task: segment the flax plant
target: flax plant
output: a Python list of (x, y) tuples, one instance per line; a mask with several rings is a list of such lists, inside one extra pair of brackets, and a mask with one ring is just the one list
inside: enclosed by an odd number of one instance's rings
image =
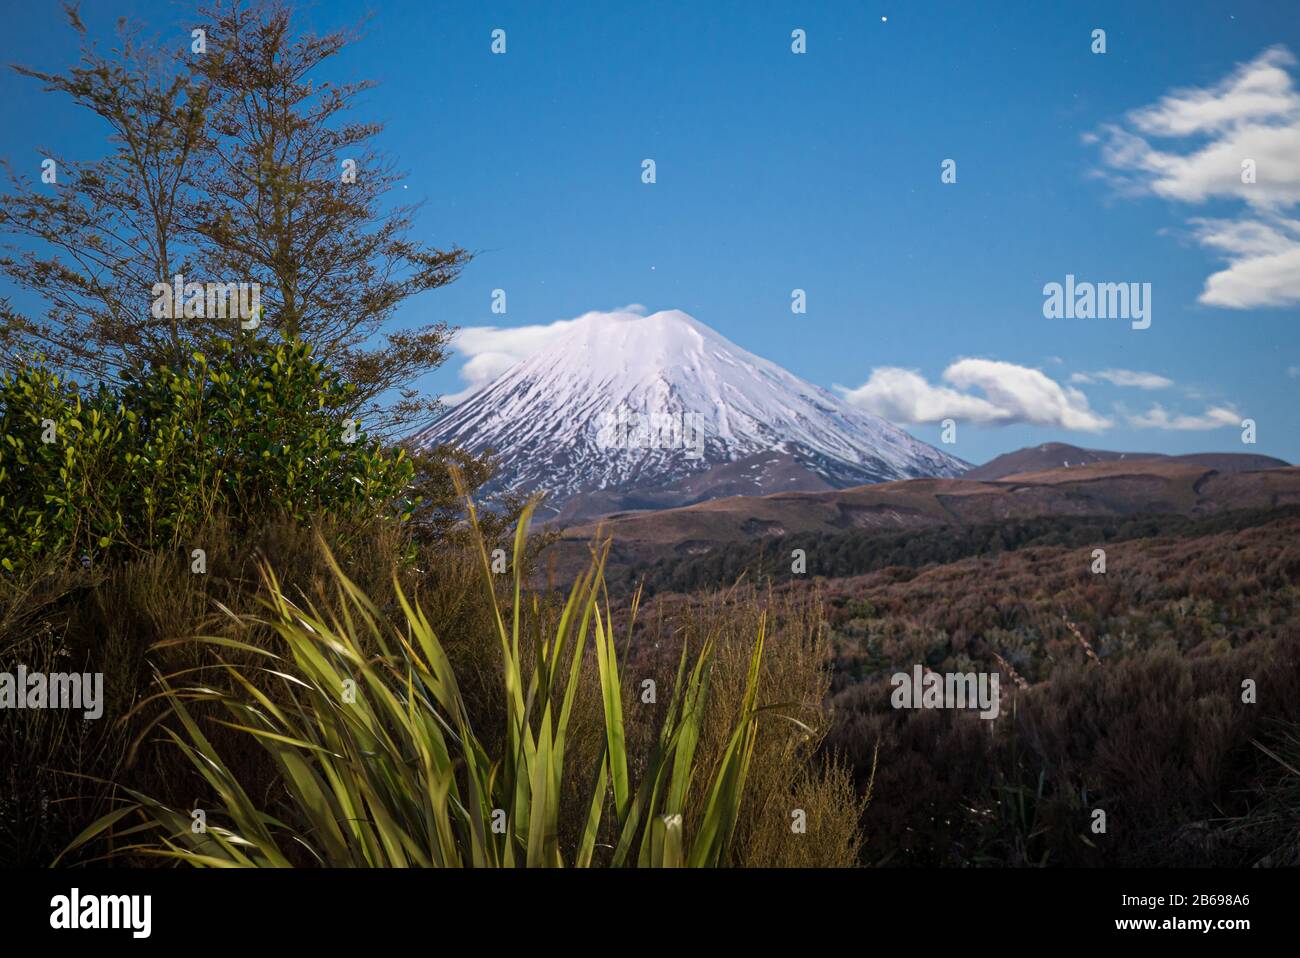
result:
[[(199, 867), (283, 867), (302, 863), (341, 867), (719, 866), (727, 864), (763, 709), (757, 704), (765, 622), (760, 620), (743, 699), (720, 759), (707, 769), (696, 758), (716, 650), (711, 635), (691, 658), (683, 648), (666, 717), (644, 763), (630, 763), (624, 731), (623, 688), (604, 573), (609, 543), (594, 551), (589, 567), (573, 585), (556, 623), (528, 655), (521, 651), (521, 616), (525, 600), (522, 568), (531, 505), (519, 520), (514, 541), (513, 602), (503, 612), (477, 515), (469, 502), (469, 514), (501, 648), (505, 737), (497, 755), (490, 754), (476, 730), (444, 647), (424, 613), (394, 582), (402, 623), (393, 626), (330, 558), (338, 601), (332, 614), (286, 595), (272, 570), (263, 566), (267, 615), (280, 647), (268, 649), (236, 637), (195, 637), (213, 653), (224, 682), (197, 682), (197, 669), (158, 678), (164, 711), (154, 726), (187, 757), (217, 799), (202, 817), (123, 787), (123, 804), (87, 827), (67, 851), (101, 838), (113, 840), (112, 855), (158, 855)], [(283, 798), (270, 809), (260, 807), (205, 735), (201, 709), (270, 754), (283, 785)], [(604, 721), (604, 749), (594, 770), (566, 768), (566, 745), (575, 699), (593, 671), (582, 666), (593, 645)], [(561, 787), (567, 773), (590, 783), (584, 822), (561, 829)], [(561, 848), (560, 834), (580, 835), (574, 846)]]

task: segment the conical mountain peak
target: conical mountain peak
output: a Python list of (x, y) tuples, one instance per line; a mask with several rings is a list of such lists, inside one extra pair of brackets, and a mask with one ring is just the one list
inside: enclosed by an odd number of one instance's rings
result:
[(519, 363), (412, 438), (419, 448), (454, 442), (473, 451), (494, 448), (502, 467), (492, 489), (545, 492), (553, 509), (575, 496), (598, 491), (649, 492), (714, 468), (767, 453), (790, 457), (820, 480), (837, 487), (921, 476), (955, 476), (967, 468), (964, 463), (916, 440), (894, 425), (854, 408), (840, 398), (747, 351), (683, 311), (667, 310), (645, 315), (631, 313), (587, 314), (543, 349)]

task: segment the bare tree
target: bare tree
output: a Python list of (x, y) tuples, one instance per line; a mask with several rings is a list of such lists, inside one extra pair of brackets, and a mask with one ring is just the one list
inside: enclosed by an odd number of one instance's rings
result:
[(207, 143), (204, 121), (205, 95), (175, 63), (140, 41), (138, 29), (119, 22), (119, 46), (112, 57), (103, 56), (89, 39), (75, 7), (66, 6), (68, 21), (81, 37), (81, 61), (64, 75), (15, 66), (17, 73), (43, 82), (45, 91), (63, 93), (107, 122), (109, 154), (101, 160), (78, 162), (42, 150), (41, 175), (19, 176), (6, 160), (12, 190), (0, 198), (0, 230), (27, 243), (5, 242), (0, 268), (16, 285), (44, 297), (48, 308), (40, 320), (21, 315), (5, 299), (0, 304), (5, 333), (0, 345), (8, 357), (25, 346), (38, 345), (51, 361), (73, 371), (109, 379), (122, 368), (177, 358), (189, 336), (176, 319), (158, 323), (149, 311), (152, 286), (190, 268), (195, 252), (183, 223), (188, 178)]
[(311, 341), (358, 386), (358, 401), (390, 427), (432, 413), (434, 406), (408, 390), (381, 411), (378, 401), (444, 361), (451, 332), (444, 323), (391, 333), (383, 330), (396, 307), (410, 296), (451, 283), (470, 258), (464, 249), (432, 250), (407, 239), (415, 206), (384, 206), (385, 197), (401, 179), (390, 159), (372, 145), (383, 126), (348, 119), (356, 98), (374, 85), (368, 82), (337, 84), (316, 81), (322, 66), (357, 37), (351, 30), (319, 35), (294, 31), (292, 9), (278, 0), (252, 6), (216, 3), (199, 11), (207, 22), (208, 54), (194, 60), (194, 70), (208, 88), (214, 108), (210, 120), (222, 148), (204, 153), (193, 225), (205, 240), (206, 263), (212, 270), (259, 281), (267, 292), (267, 318), (281, 334)]
[(452, 283), (471, 257), (463, 248), (431, 249), (409, 239), (415, 207), (387, 200), (400, 177), (392, 160), (374, 144), (383, 125), (351, 119), (357, 99), (372, 83), (335, 84), (322, 77), (332, 57), (359, 37), (354, 29), (320, 35), (296, 28), (292, 8), (281, 0), (219, 3), (197, 10), (198, 47), (173, 56), (141, 40), (138, 28), (119, 23), (119, 43), (109, 56), (99, 52), (73, 6), (64, 7), (83, 48), (79, 65), (62, 74), (15, 68), (108, 121), (110, 152), (104, 160), (79, 163), (58, 158), (55, 184), (10, 174), (11, 190), (0, 197), (0, 230), (24, 243), (6, 243), (0, 270), (48, 303), (44, 317), (32, 320), (0, 298), (0, 349), (9, 354), (35, 345), (70, 370), (107, 378), (148, 363), (175, 362), (193, 347), (240, 334), (238, 322), (210, 315), (157, 317), (150, 307), (155, 283), (171, 284), (177, 273), (192, 281), (257, 283), (262, 305), (259, 334), (303, 339), (340, 369), (356, 387), (356, 408), (371, 429), (391, 433), (438, 408), (407, 387), (415, 378), (445, 361), (452, 330), (442, 322), (399, 331), (386, 329), (399, 305), (414, 295)]

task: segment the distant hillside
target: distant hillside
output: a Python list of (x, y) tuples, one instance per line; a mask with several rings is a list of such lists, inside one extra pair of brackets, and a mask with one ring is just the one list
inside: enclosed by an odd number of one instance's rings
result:
[(612, 566), (637, 564), (665, 558), (701, 555), (726, 544), (774, 536), (860, 530), (902, 530), (985, 523), (1039, 516), (1129, 515), (1175, 513), (1197, 517), (1231, 509), (1268, 509), (1300, 503), (1300, 467), (1229, 473), (1169, 456), (1134, 460), (1113, 460), (1019, 475), (999, 481), (926, 478), (862, 486), (853, 489), (719, 499), (684, 508), (609, 516), (600, 523), (570, 527), (549, 551), (548, 563), (561, 579), (585, 562), (588, 544), (599, 529), (613, 537)]
[(1200, 453), (1172, 456), (1157, 453), (1137, 452), (1119, 452), (1087, 449), (1063, 443), (1047, 443), (1004, 454), (966, 472), (962, 478), (977, 480), (995, 480), (1019, 474), (1062, 468), (1070, 468), (1099, 462), (1162, 459), (1207, 466), (1223, 473), (1287, 467), (1289, 463), (1272, 457), (1247, 453)]
[[(744, 579), (754, 582), (782, 582), (812, 578), (841, 579), (888, 569), (920, 569), (973, 557), (995, 557), (1009, 551), (1038, 547), (1083, 548), (1137, 540), (1200, 538), (1268, 525), (1284, 536), (1300, 522), (1300, 504), (1264, 509), (1234, 509), (1196, 517), (1176, 513), (1029, 517), (986, 523), (938, 526), (926, 529), (805, 533), (723, 544), (704, 554), (688, 557), (665, 557), (651, 563), (618, 568), (609, 580), (611, 592), (642, 588), (645, 594), (709, 592)], [(802, 549), (806, 564), (800, 573), (792, 568), (792, 553)]]
[(558, 526), (566, 526), (590, 521), (609, 514), (678, 507), (730, 496), (758, 496), (775, 492), (816, 492), (832, 490), (833, 486), (785, 452), (765, 452), (736, 461), (716, 465), (702, 473), (696, 473), (662, 487), (649, 489), (629, 488), (596, 491), (569, 499), (553, 521)]

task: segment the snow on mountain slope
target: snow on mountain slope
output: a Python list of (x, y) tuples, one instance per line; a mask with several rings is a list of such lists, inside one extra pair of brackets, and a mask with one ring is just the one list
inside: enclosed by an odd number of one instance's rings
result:
[(543, 491), (552, 510), (577, 495), (598, 490), (651, 489), (766, 451), (784, 452), (835, 488), (920, 476), (958, 476), (968, 465), (918, 440), (883, 420), (855, 409), (838, 397), (741, 348), (683, 312), (672, 310), (647, 315), (599, 314), (587, 316), (549, 346), (520, 363), (410, 438), (420, 449), (451, 442), (476, 452), (492, 447), (498, 454), (502, 469), (489, 490)]

